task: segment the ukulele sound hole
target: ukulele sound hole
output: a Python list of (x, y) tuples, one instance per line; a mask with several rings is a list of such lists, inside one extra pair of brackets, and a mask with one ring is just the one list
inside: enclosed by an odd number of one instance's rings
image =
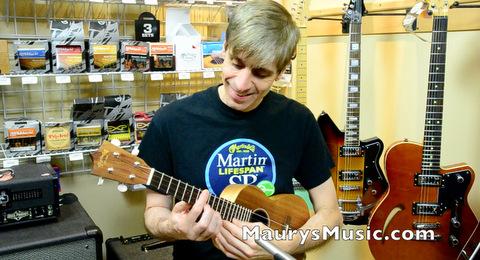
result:
[(269, 219), (268, 215), (266, 211), (262, 209), (256, 209), (252, 215), (249, 221), (250, 222), (260, 222), (266, 225), (267, 226), (269, 226)]

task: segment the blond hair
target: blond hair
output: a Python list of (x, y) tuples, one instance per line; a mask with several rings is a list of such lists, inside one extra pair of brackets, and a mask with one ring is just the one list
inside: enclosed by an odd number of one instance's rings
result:
[(281, 5), (271, 0), (252, 0), (236, 7), (229, 18), (229, 23), (226, 34), (226, 42), (225, 46), (231, 57), (237, 57), (240, 55), (244, 58), (248, 59), (258, 67), (265, 67), (270, 64), (274, 64), (278, 74), (287, 66), (294, 57), (296, 48), (300, 35), (299, 30), (288, 11)]

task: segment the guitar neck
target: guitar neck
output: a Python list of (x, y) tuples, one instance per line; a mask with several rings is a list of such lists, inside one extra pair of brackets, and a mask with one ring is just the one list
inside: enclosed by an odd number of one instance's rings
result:
[[(192, 205), (196, 202), (202, 190), (158, 171), (154, 171), (151, 180), (147, 186), (150, 189), (157, 192), (173, 196), (176, 201), (184, 201)], [(214, 210), (220, 213), (223, 219), (231, 221), (235, 218), (243, 221), (247, 221), (251, 218), (252, 212), (251, 210), (211, 194), (209, 196), (208, 203)]]
[(440, 168), (441, 137), (443, 113), (444, 87), (446, 51), (446, 43), (448, 19), (447, 16), (433, 16), (433, 24), (431, 50), (429, 72), (426, 111), (424, 137), (422, 169), (422, 173), (436, 173)]
[(345, 146), (360, 146), (359, 133), (360, 111), (360, 58), (361, 50), (360, 52), (361, 36), (361, 22), (352, 20), (350, 23), (349, 37), (350, 35), (349, 52), (349, 68), (347, 94), (347, 98), (345, 138)]

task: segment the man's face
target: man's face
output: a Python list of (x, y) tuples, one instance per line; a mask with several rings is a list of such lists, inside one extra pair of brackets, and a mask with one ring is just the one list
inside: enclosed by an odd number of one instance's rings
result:
[(272, 64), (266, 67), (258, 67), (247, 59), (242, 58), (242, 56), (236, 57), (231, 57), (228, 51), (225, 51), (225, 59), (223, 69), (223, 85), (219, 89), (220, 100), (233, 109), (244, 112), (250, 111), (256, 108), (261, 102), (270, 89), (278, 74), (275, 66)]

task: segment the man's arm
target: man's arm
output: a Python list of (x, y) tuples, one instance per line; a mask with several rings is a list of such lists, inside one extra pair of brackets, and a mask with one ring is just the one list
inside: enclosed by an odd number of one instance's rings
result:
[[(327, 226), (331, 230), (333, 227), (342, 225), (343, 218), (339, 210), (336, 194), (332, 179), (331, 178), (314, 188), (308, 191), (314, 207), (315, 213), (298, 231), (294, 236), (292, 240), (285, 240), (271, 241), (288, 254), (295, 254), (303, 252), (309, 249), (320, 245), (323, 241), (321, 237), (322, 227)], [(262, 229), (267, 227), (260, 223), (248, 223), (235, 220), (234, 222), (223, 221), (223, 226), (220, 232), (214, 240), (214, 244), (228, 256), (234, 258), (248, 258), (267, 257), (270, 255), (256, 244), (252, 237), (247, 240), (242, 240), (242, 227), (247, 227), (251, 229), (256, 225), (260, 225)], [(320, 239), (313, 241), (311, 232), (304, 232), (308, 229), (309, 231), (316, 230), (320, 231)], [(299, 234), (303, 230), (302, 234), (308, 234), (304, 244), (301, 244), (303, 237)]]
[[(144, 214), (146, 228), (150, 233), (159, 239), (169, 241), (174, 240), (185, 239), (199, 241), (207, 240), (214, 236), (220, 231), (221, 223), (221, 217), (219, 213), (214, 211), (208, 204), (209, 192), (204, 189), (193, 205), (190, 205), (183, 201), (175, 204), (171, 210), (172, 200), (171, 196), (164, 195), (147, 190), (146, 203), (146, 208)], [(201, 216), (200, 219), (196, 221)]]
[(302, 252), (317, 246), (323, 242), (321, 235), (323, 226), (327, 226), (330, 230), (337, 226), (341, 226), (343, 222), (343, 217), (340, 212), (335, 189), (332, 179), (330, 177), (328, 180), (314, 188), (313, 188), (308, 191), (314, 208), (315, 214), (299, 229), (305, 230), (310, 229), (310, 231), (315, 229), (320, 230), (320, 239), (315, 241), (311, 239), (311, 232), (308, 233), (309, 235), (302, 246), (300, 243), (302, 238), (297, 235), (293, 241), (287, 241), (286, 245), (284, 245), (284, 249), (291, 254)]

